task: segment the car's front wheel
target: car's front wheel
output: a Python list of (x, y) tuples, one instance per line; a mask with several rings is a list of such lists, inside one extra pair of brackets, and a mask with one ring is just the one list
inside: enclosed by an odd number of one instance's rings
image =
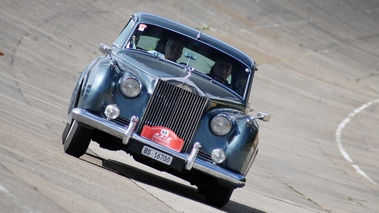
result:
[(79, 124), (76, 120), (73, 120), (70, 125), (67, 135), (64, 141), (64, 149), (65, 153), (66, 153), (73, 156), (78, 157), (82, 156), (86, 151), (90, 143), (92, 136), (93, 131), (86, 128), (80, 125)]
[(229, 201), (234, 189), (232, 189), (225, 187), (221, 185), (217, 182), (216, 181), (207, 186), (205, 193), (205, 199), (207, 204), (220, 208), (227, 204)]

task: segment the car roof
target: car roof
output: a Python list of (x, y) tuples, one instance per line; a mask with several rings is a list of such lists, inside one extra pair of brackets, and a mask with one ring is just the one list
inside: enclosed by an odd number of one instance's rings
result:
[[(137, 22), (147, 23), (164, 27), (181, 34), (194, 39), (198, 39), (197, 38), (199, 34), (199, 31), (177, 22), (171, 20), (164, 17), (149, 13), (143, 12), (138, 12), (133, 15), (133, 17)], [(199, 40), (231, 56), (245, 64), (251, 68), (256, 65), (254, 60), (249, 56), (245, 53), (234, 47), (218, 39), (206, 34), (202, 32)]]

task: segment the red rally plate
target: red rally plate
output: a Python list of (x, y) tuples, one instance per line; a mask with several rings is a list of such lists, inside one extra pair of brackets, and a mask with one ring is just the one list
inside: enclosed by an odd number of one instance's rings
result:
[(183, 139), (179, 138), (172, 130), (165, 127), (160, 126), (156, 126), (150, 127), (152, 126), (145, 125), (142, 130), (141, 135), (142, 136), (147, 138), (153, 141), (166, 147), (168, 147), (179, 152), (182, 150), (184, 143)]

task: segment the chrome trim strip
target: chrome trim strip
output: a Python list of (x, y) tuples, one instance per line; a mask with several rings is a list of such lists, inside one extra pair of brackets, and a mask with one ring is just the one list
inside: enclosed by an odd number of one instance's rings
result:
[(125, 134), (125, 129), (124, 127), (117, 124), (110, 120), (109, 122), (106, 118), (102, 118), (84, 109), (78, 108), (74, 108), (71, 112), (72, 119), (77, 120), (77, 121), (88, 125), (101, 131), (105, 132), (118, 138), (123, 139)]
[[(176, 151), (158, 144), (138, 135), (134, 131), (132, 127), (128, 134), (131, 138), (154, 148), (165, 152), (178, 158), (182, 159), (186, 161), (186, 168), (198, 170), (205, 173), (217, 178), (231, 183), (237, 187), (243, 187), (246, 181), (245, 176), (235, 173), (229, 171), (216, 165), (204, 160), (196, 158), (200, 144), (195, 143), (189, 156), (187, 153), (180, 153)], [(74, 108), (71, 112), (72, 118), (81, 123), (86, 124), (101, 131), (105, 132), (123, 140), (127, 132), (126, 128), (129, 129), (130, 125), (124, 127), (117, 124), (104, 118), (102, 118), (84, 109), (78, 108)], [(133, 120), (133, 116), (131, 120)]]
[(196, 159), (193, 168), (194, 169), (201, 171), (205, 173), (210, 174), (215, 177), (229, 182), (235, 184), (235, 186), (239, 187), (243, 187), (246, 183), (246, 181), (245, 176), (235, 173), (229, 171), (223, 168), (216, 166), (208, 161), (204, 161), (200, 159)]

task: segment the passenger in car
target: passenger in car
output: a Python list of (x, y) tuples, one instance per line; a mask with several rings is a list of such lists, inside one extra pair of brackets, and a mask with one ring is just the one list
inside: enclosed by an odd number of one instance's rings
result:
[(160, 58), (165, 58), (164, 53), (165, 53), (165, 49), (167, 42), (167, 40), (161, 39), (156, 42), (156, 46), (154, 50), (148, 50), (148, 52), (154, 55), (159, 57)]
[(222, 60), (217, 60), (215, 64), (211, 67), (210, 73), (207, 75), (209, 76), (213, 78), (213, 79), (230, 88), (231, 86), (227, 79), (228, 79), (231, 74), (232, 70), (232, 62), (224, 59), (220, 59)]
[(167, 40), (161, 39), (159, 40), (158, 40), (156, 44), (155, 51), (156, 51), (163, 54), (165, 53), (165, 49), (167, 42)]
[(181, 57), (183, 50), (183, 44), (179, 39), (175, 38), (170, 38), (167, 42), (166, 46), (165, 47), (165, 58), (174, 62), (175, 62)]

